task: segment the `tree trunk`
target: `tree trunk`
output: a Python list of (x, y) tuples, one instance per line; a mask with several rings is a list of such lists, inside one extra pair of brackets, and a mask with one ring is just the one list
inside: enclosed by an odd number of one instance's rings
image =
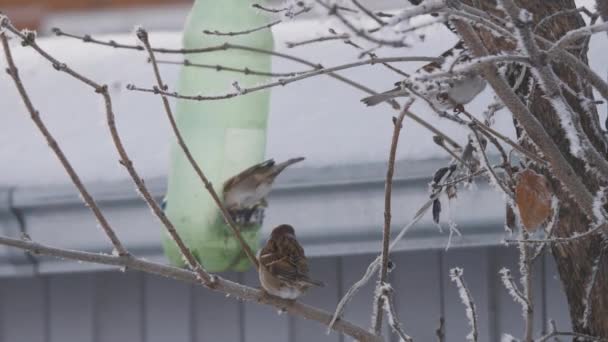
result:
[[(568, 301), (570, 315), (574, 331), (608, 339), (608, 253), (604, 253), (599, 263), (597, 278), (591, 294), (591, 313), (586, 327), (583, 324), (587, 287), (590, 281), (593, 267), (598, 260), (602, 246), (602, 237), (599, 233), (569, 243), (553, 244), (551, 248)], [(538, 85), (524, 81), (517, 92), (557, 145), (591, 192), (596, 193), (600, 184), (599, 177), (587, 171), (583, 162), (573, 157), (569, 152), (569, 144), (562, 129), (557, 115)], [(559, 221), (554, 229), (556, 237), (566, 237), (590, 230), (590, 222), (577, 205), (569, 197), (557, 180), (551, 176), (551, 170), (540, 169), (551, 180), (554, 190), (560, 201)], [(591, 142), (604, 158), (608, 158), (608, 143), (601, 132), (597, 111), (585, 112), (576, 98), (572, 96), (567, 96), (568, 102), (579, 115), (583, 129)], [(576, 8), (574, 0), (516, 0), (518, 5), (532, 13), (536, 23), (558, 11)], [(576, 13), (555, 17), (537, 32), (544, 37), (554, 41), (568, 31), (583, 26), (584, 22), (580, 15)], [(580, 81), (575, 73), (563, 65), (558, 64), (553, 66), (557, 75), (575, 91), (584, 93), (591, 98), (591, 91), (585, 83)], [(514, 45), (485, 31), (480, 29), (479, 33), (487, 49), (493, 53), (514, 49)], [(504, 13), (495, 10), (495, 0), (471, 1), (462, 1), (472, 6), (478, 3), (477, 8), (504, 18)], [(511, 83), (522, 70), (521, 66), (511, 66), (505, 75)], [(572, 53), (580, 55), (582, 61), (587, 62), (587, 49), (585, 45), (581, 50), (569, 49)], [(598, 5), (601, 4), (608, 8), (608, 1), (598, 0)], [(530, 144), (525, 144), (527, 148), (534, 149)], [(526, 71), (528, 79), (531, 74)]]

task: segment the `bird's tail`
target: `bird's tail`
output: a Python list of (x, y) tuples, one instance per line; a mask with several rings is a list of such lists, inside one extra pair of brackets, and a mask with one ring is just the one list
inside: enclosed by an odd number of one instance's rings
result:
[(298, 280), (308, 285), (320, 287), (324, 287), (325, 285), (323, 282), (311, 279), (307, 277), (305, 278)]
[(399, 87), (393, 89), (386, 92), (369, 96), (362, 99), (361, 102), (365, 103), (368, 106), (374, 106), (385, 101), (392, 99), (396, 97), (404, 96), (408, 96), (410, 93), (404, 90)]
[(273, 169), (273, 175), (277, 175), (285, 169), (291, 165), (299, 162), (305, 160), (305, 158), (303, 157), (300, 157), (296, 158), (292, 158), (284, 162), (277, 164), (274, 165)]

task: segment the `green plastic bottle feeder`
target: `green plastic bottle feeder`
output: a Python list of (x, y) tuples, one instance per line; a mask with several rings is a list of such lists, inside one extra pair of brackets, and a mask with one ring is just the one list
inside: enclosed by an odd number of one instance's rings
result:
[[(178, 100), (176, 110), (176, 122), (192, 154), (221, 196), (224, 180), (263, 160), (265, 150), (267, 122), (269, 110), (270, 93), (265, 91), (224, 100), (210, 101), (198, 101)], [(177, 144), (172, 142), (169, 170), (166, 213), (189, 248), (207, 270), (217, 272), (230, 270), (243, 271), (249, 268), (250, 264), (239, 243), (225, 223), (216, 205)], [(272, 32), (267, 29), (244, 35), (226, 36), (205, 35), (203, 31), (237, 32), (261, 26), (268, 23), (268, 17), (252, 8), (252, 4), (260, 1), (240, 0), (196, 0), (188, 17), (183, 35), (183, 46), (187, 49), (219, 45), (226, 42), (270, 50), (274, 49)], [(201, 94), (205, 95), (222, 94), (235, 91), (232, 85), (235, 81), (242, 87), (268, 82), (268, 77), (186, 66), (182, 67), (178, 87), (180, 94)], [(223, 51), (184, 55), (192, 63), (243, 68), (265, 72), (271, 72), (271, 59), (270, 55), (231, 49)], [(183, 267), (185, 263), (175, 243), (167, 235), (163, 242), (165, 253), (172, 264)], [(260, 223), (244, 227), (241, 231), (244, 238), (254, 251), (258, 250)]]

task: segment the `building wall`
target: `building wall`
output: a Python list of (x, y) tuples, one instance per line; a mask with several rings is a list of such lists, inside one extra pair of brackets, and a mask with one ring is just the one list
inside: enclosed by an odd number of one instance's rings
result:
[[(47, 275), (36, 277), (0, 278), (0, 342), (106, 342), (129, 341), (163, 342), (226, 341), (348, 341), (334, 332), (326, 336), (324, 327), (315, 322), (278, 314), (275, 309), (251, 303), (244, 303), (196, 286), (130, 271), (124, 272), (114, 271)], [(480, 323), (480, 341), (499, 341), (501, 331), (521, 336), (523, 330), (521, 308), (512, 301), (500, 283), (498, 269), (508, 267), (517, 274), (517, 250), (505, 247), (485, 247), (396, 253), (393, 258), (396, 268), (391, 275), (400, 317), (407, 331), (418, 341), (434, 341), (434, 334), (440, 315), (446, 318), (447, 341), (462, 341), (469, 330), (464, 314), (464, 308), (448, 275), (449, 269), (456, 266), (463, 267), (466, 281), (474, 296)], [(311, 267), (314, 276), (326, 282), (327, 286), (310, 292), (302, 301), (330, 310), (351, 284), (360, 277), (373, 255), (312, 258)], [(549, 254), (535, 265), (535, 326), (538, 333), (549, 317), (555, 319), (561, 331), (569, 328), (567, 306)], [(367, 285), (347, 307), (346, 318), (365, 326), (370, 324), (371, 286)], [(225, 274), (228, 278), (258, 287), (257, 276), (251, 271), (243, 274)], [(394, 336), (386, 333), (387, 341), (398, 341)]]

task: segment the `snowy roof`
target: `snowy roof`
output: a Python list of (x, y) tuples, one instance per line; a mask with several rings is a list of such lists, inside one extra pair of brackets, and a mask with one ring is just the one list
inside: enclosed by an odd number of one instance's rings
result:
[[(392, 125), (390, 118), (396, 113), (388, 107), (368, 108), (359, 101), (364, 93), (324, 76), (272, 90), (266, 155), (280, 160), (297, 155), (307, 156), (304, 166), (322, 166), (349, 163), (383, 162), (387, 157)], [(153, 84), (150, 65), (146, 63), (145, 52), (113, 49), (64, 38), (40, 38), (40, 45), (76, 70), (111, 88), (118, 126), (130, 154), (145, 177), (163, 177), (167, 171), (170, 134), (160, 99), (152, 95), (124, 90), (127, 83), (149, 86)], [(30, 49), (14, 45), (15, 56), (26, 86), (36, 106), (70, 159), (85, 181), (105, 182), (127, 179), (127, 175), (119, 165), (105, 125), (103, 108), (99, 96), (66, 75), (56, 72), (49, 64)], [(25, 186), (69, 183), (67, 177), (33, 125), (7, 75), (3, 72), (0, 78), (1, 107), (6, 125), (0, 126), (0, 184), (8, 186)], [(342, 43), (330, 42), (292, 49), (285, 49), (285, 42), (309, 38), (327, 31), (314, 22), (300, 21), (275, 27), (275, 37), (277, 50), (299, 55), (327, 66), (339, 65), (356, 59), (358, 52)], [(414, 160), (444, 157), (445, 153), (433, 144), (430, 133), (407, 119), (398, 158)], [(400, 76), (386, 72), (381, 66), (368, 66), (340, 73), (379, 90), (388, 89)], [(415, 47), (404, 52), (409, 55), (435, 55), (454, 42), (454, 37), (430, 34), (422, 49)], [(412, 110), (445, 131), (454, 132), (455, 124), (439, 119), (420, 102)], [(181, 38), (180, 33), (151, 33), (153, 46), (179, 47)], [(299, 71), (307, 68), (275, 57), (273, 71)], [(172, 86), (176, 83), (179, 66), (162, 66), (164, 81)], [(126, 34), (100, 37), (135, 44), (135, 36)], [(402, 63), (403, 69), (412, 71), (422, 63)], [(476, 103), (474, 112), (481, 112), (482, 106)], [(484, 96), (478, 103), (488, 102)], [(232, 89), (226, 84), (226, 92)]]

